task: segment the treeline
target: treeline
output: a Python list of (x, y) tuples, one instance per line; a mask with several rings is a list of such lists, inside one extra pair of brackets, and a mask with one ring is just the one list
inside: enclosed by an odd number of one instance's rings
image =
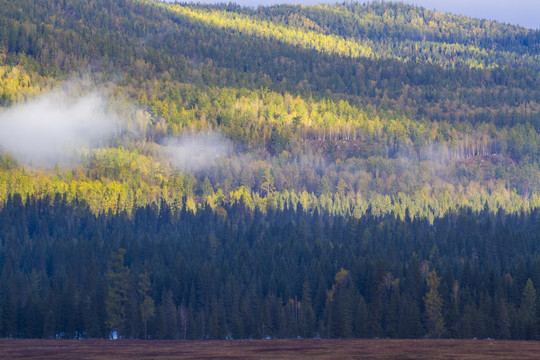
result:
[(70, 338), (109, 338), (113, 332), (124, 338), (199, 339), (286, 337), (419, 337), (537, 339), (540, 303), (535, 290), (540, 282), (540, 260), (538, 256), (540, 214), (537, 209), (529, 213), (511, 214), (464, 208), (436, 219), (432, 226), (426, 219), (398, 219), (394, 215), (374, 216), (369, 209), (360, 219), (330, 215), (324, 212), (306, 213), (300, 205), (264, 215), (237, 203), (215, 212), (208, 208), (195, 214), (185, 210), (174, 215), (164, 203), (159, 211), (153, 207), (138, 208), (132, 217), (122, 213), (96, 216), (81, 202), (69, 205), (61, 196), (45, 200), (30, 198), (24, 205), (20, 196), (10, 198), (0, 212), (0, 335), (5, 337)]
[[(523, 180), (523, 194), (508, 190), (503, 183), (488, 178), (502, 169), (500, 162), (495, 168), (484, 168), (485, 163), (502, 161), (497, 158), (491, 160), (483, 158), (449, 167), (449, 173), (434, 161), (414, 164), (401, 160), (387, 161), (381, 158), (358, 160), (328, 164), (319, 158), (297, 158), (283, 155), (270, 160), (244, 161), (240, 158), (226, 158), (216, 166), (198, 171), (197, 176), (167, 168), (145, 156), (122, 149), (93, 153), (88, 166), (64, 171), (59, 168), (52, 172), (23, 169), (9, 156), (0, 157), (0, 202), (16, 195), (22, 198), (33, 197), (43, 200), (59, 193), (70, 203), (84, 200), (94, 214), (125, 212), (132, 215), (138, 207), (151, 206), (160, 207), (163, 201), (176, 213), (186, 206), (194, 214), (207, 206), (216, 210), (240, 201), (247, 207), (265, 214), (301, 203), (306, 212), (323, 211), (334, 215), (360, 217), (370, 208), (373, 213), (379, 215), (392, 213), (403, 219), (407, 210), (411, 217), (432, 220), (461, 207), (470, 207), (479, 211), (487, 202), (489, 210), (495, 213), (500, 209), (510, 213), (528, 212), (540, 206), (540, 197), (536, 191), (538, 187), (538, 173), (530, 169), (520, 170), (511, 166)], [(444, 178), (444, 174), (454, 178), (456, 185)], [(486, 178), (483, 183), (476, 180), (480, 175)]]
[(374, 2), (367, 4), (351, 2), (341, 4), (304, 7), (289, 5), (262, 7), (253, 11), (243, 10), (248, 14), (286, 26), (307, 28), (321, 34), (334, 35), (369, 45), (377, 57), (399, 58), (408, 61), (435, 63), (444, 67), (466, 66), (488, 68), (503, 66), (515, 67), (528, 66), (537, 66), (537, 56), (540, 50), (539, 46), (540, 32), (494, 22), (443, 13), (397, 2)]

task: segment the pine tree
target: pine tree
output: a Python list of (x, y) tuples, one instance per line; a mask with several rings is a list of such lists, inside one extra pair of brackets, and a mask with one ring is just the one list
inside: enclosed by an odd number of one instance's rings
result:
[(127, 251), (121, 247), (118, 252), (114, 252), (111, 257), (112, 257), (109, 271), (107, 275), (107, 279), (109, 283), (107, 299), (106, 300), (107, 315), (108, 317), (107, 324), (110, 330), (115, 331), (119, 339), (122, 335), (126, 312), (126, 307), (128, 287), (128, 279), (129, 269), (124, 264), (124, 255)]
[(154, 316), (155, 312), (155, 304), (153, 299), (150, 295), (151, 286), (148, 272), (143, 274), (139, 275), (140, 280), (138, 284), (138, 290), (140, 303), (139, 304), (140, 312), (144, 328), (144, 338), (146, 341), (147, 337), (148, 320)]
[(314, 336), (316, 319), (312, 304), (311, 293), (309, 282), (305, 281), (303, 285), (302, 299), (299, 305), (299, 325), (300, 335), (304, 338), (310, 338)]
[(529, 277), (523, 291), (522, 303), (520, 309), (520, 313), (525, 333), (525, 339), (533, 339), (535, 336), (535, 330), (534, 326), (536, 323), (536, 292), (532, 281)]
[(442, 308), (443, 302), (438, 290), (440, 283), (440, 277), (438, 277), (436, 271), (432, 269), (427, 276), (427, 285), (429, 289), (424, 299), (425, 303), (426, 323), (428, 331), (427, 335), (431, 338), (441, 338), (444, 334), (444, 321), (442, 313)]

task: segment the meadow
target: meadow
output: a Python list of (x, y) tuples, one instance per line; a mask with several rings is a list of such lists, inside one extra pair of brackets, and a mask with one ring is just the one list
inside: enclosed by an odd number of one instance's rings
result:
[(532, 341), (464, 340), (423, 340), (365, 339), (308, 339), (262, 340), (200, 341), (179, 341), (103, 340), (24, 340), (0, 339), (0, 359), (82, 359), (89, 360), (104, 359), (131, 360), (156, 359), (297, 359), (414, 359), (537, 359), (540, 352), (540, 342)]

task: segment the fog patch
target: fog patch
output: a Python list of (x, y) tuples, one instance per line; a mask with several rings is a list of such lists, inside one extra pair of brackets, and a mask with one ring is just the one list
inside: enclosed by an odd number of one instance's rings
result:
[(204, 134), (190, 135), (177, 138), (170, 138), (165, 141), (161, 151), (169, 158), (173, 167), (180, 170), (193, 171), (197, 171), (212, 167), (217, 165), (219, 160), (225, 158), (231, 154), (233, 146), (231, 141), (220, 135), (215, 133), (208, 133)]
[(18, 105), (0, 112), (0, 150), (8, 153), (23, 163), (36, 166), (69, 165), (77, 163), (82, 149), (90, 149), (104, 145), (120, 129), (119, 120), (109, 112), (109, 105), (105, 96), (98, 92), (93, 92), (74, 98), (65, 87), (64, 90), (57, 90), (23, 104)]

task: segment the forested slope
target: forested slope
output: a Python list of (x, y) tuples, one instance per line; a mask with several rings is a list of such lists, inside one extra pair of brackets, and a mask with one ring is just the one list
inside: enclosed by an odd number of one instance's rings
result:
[[(127, 337), (145, 337), (145, 327), (152, 338), (216, 338), (308, 336), (476, 337), (536, 338), (531, 325), (540, 319), (536, 312), (538, 209), (540, 202), (540, 32), (503, 24), (440, 13), (398, 3), (385, 3), (245, 8), (232, 4), (216, 6), (173, 4), (140, 0), (0, 1), (0, 216), (0, 261), (2, 288), (0, 329), (3, 336), (107, 337), (114, 330)], [(99, 140), (71, 143), (44, 160), (36, 157), (43, 136), (61, 140), (74, 134), (88, 140), (84, 132), (113, 123)], [(86, 257), (93, 270), (76, 271), (78, 255)], [(79, 118), (80, 127), (57, 121), (57, 117)], [(442, 327), (432, 316), (433, 312), (443, 317)]]

